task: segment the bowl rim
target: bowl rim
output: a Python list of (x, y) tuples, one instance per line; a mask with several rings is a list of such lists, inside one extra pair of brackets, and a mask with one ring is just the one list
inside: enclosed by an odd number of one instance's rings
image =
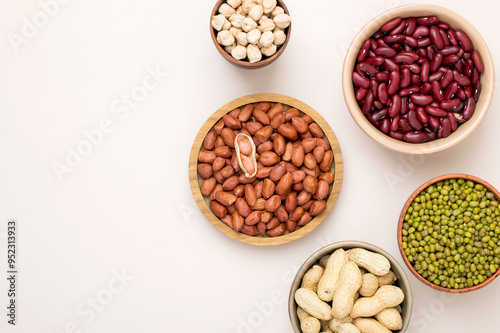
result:
[[(227, 61), (236, 66), (241, 68), (248, 69), (256, 69), (264, 67), (276, 61), (278, 57), (282, 54), (288, 45), (290, 39), (292, 23), (285, 29), (286, 33), (286, 39), (283, 45), (280, 46), (275, 54), (270, 57), (261, 60), (255, 63), (251, 63), (247, 61), (239, 60), (234, 59), (231, 54), (227, 53), (223, 47), (217, 42), (216, 34), (216, 30), (212, 26), (211, 20), (213, 16), (217, 15), (218, 8), (227, 0), (218, 0), (215, 5), (211, 13), (209, 25), (210, 29), (210, 33), (212, 41), (219, 52)], [(290, 15), (289, 11), (285, 4), (283, 0), (277, 0), (278, 4), (283, 8), (285, 13)]]
[[(285, 244), (300, 238), (308, 234), (316, 228), (327, 217), (337, 201), (342, 186), (343, 178), (343, 159), (341, 149), (336, 136), (330, 126), (320, 114), (308, 105), (294, 98), (280, 94), (266, 93), (260, 93), (244, 96), (236, 99), (226, 104), (213, 113), (200, 129), (194, 141), (191, 151), (189, 161), (189, 179), (192, 193), (198, 206), (207, 220), (221, 232), (230, 237), (241, 242), (253, 245), (268, 246)], [(310, 116), (321, 127), (331, 146), (334, 156), (333, 166), (335, 179), (327, 201), (325, 210), (320, 214), (314, 217), (309, 223), (293, 232), (276, 237), (252, 236), (245, 235), (230, 228), (222, 222), (212, 212), (201, 194), (197, 171), (198, 155), (205, 137), (215, 124), (226, 114), (234, 109), (246, 104), (262, 102), (263, 101), (280, 103), (296, 108), (300, 111)]]
[[(461, 16), (447, 8), (429, 4), (409, 4), (396, 7), (379, 14), (368, 22), (355, 36), (345, 56), (342, 73), (342, 85), (345, 102), (352, 117), (363, 132), (380, 145), (391, 150), (402, 153), (418, 155), (431, 154), (446, 150), (465, 140), (480, 124), (486, 115), (492, 102), (495, 84), (495, 73), (493, 59), (487, 44), (479, 32), (471, 23)], [(449, 24), (456, 29), (464, 29), (473, 42), (475, 49), (480, 51), (485, 67), (485, 72), (480, 76), (483, 89), (472, 118), (462, 125), (448, 137), (424, 143), (415, 144), (399, 141), (384, 134), (370, 123), (363, 114), (356, 101), (351, 76), (361, 44), (380, 28), (382, 24), (396, 17), (422, 16), (429, 15), (444, 16), (443, 21)], [(450, 17), (452, 22), (447, 22)]]
[(340, 248), (346, 249), (357, 248), (361, 248), (384, 255), (391, 262), (391, 270), (396, 274), (393, 267), (395, 266), (400, 276), (397, 276), (400, 284), (404, 285), (407, 290), (404, 301), (407, 313), (405, 313), (403, 320), (403, 327), (395, 332), (402, 333), (407, 331), (411, 319), (413, 304), (413, 294), (411, 284), (403, 268), (393, 256), (383, 249), (376, 245), (367, 242), (354, 240), (344, 240), (327, 245), (317, 250), (305, 260), (298, 270), (291, 285), (289, 294), (288, 307), (289, 318), (293, 329), (295, 333), (302, 333), (299, 331), (295, 330), (295, 327), (300, 327), (299, 321), (296, 315), (296, 304), (294, 294), (298, 288), (303, 277), (307, 270), (311, 267), (325, 255), (333, 253), (336, 250)]
[(482, 185), (495, 195), (496, 199), (500, 201), (500, 192), (494, 187), (483, 179), (472, 175), (460, 173), (451, 173), (435, 177), (427, 181), (418, 187), (410, 196), (405, 203), (401, 211), (398, 222), (397, 231), (397, 239), (399, 251), (407, 267), (410, 271), (419, 281), (432, 288), (439, 291), (444, 292), (458, 294), (470, 292), (478, 290), (488, 285), (500, 275), (500, 268), (490, 277), (483, 282), (475, 286), (461, 289), (453, 289), (441, 287), (436, 285), (422, 277), (414, 268), (408, 259), (402, 247), (402, 229), (406, 213), (413, 200), (425, 189), (429, 186), (443, 180), (449, 179), (460, 178), (473, 181)]

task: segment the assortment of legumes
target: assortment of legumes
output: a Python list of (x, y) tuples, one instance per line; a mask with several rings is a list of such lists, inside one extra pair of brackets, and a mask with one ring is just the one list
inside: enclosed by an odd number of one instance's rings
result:
[(289, 26), (291, 22), (290, 16), (286, 14), (283, 8), (277, 5), (277, 0), (228, 0), (218, 8), (219, 15), (212, 17), (212, 26), (217, 32), (217, 42), (224, 47), (226, 51), (235, 59), (255, 63), (260, 61), (265, 57), (270, 57), (276, 53), (279, 47), (285, 43), (287, 37), (286, 30)]
[(482, 185), (466, 179), (448, 179), (434, 184), (428, 187), (417, 196), (408, 208), (402, 230), (402, 246), (409, 261), (420, 275), (429, 281), (441, 287), (456, 289), (472, 287), (481, 283), (494, 274), (500, 268), (500, 218), (499, 203), (496, 197)]
[(200, 186), (202, 195), (209, 198), (211, 211), (224, 223), (236, 231), (252, 236), (260, 234), (275, 237), (305, 225), (326, 208), (326, 201), (330, 194), (330, 187), (334, 181), (333, 165), (334, 155), (330, 145), (319, 125), (308, 115), (301, 113), (298, 109), (285, 107), (280, 103), (261, 102), (255, 105), (249, 104), (231, 111), (218, 121), (204, 139), (203, 148), (199, 153), (197, 166), (198, 174), (203, 180)]
[(472, 42), (465, 32), (454, 29), (434, 16), (422, 17), (395, 18), (386, 23), (369, 39), (361, 47), (352, 76), (357, 101), (367, 119), (383, 133), (395, 139), (412, 143), (420, 143), (447, 137), (463, 123), (472, 117), (481, 92), (480, 77), (484, 70), (484, 64), (478, 51), (474, 50)]

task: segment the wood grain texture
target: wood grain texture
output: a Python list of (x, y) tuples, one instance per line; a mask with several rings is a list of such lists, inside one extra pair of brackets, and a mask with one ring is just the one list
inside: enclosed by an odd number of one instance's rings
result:
[[(191, 150), (189, 162), (189, 174), (190, 184), (195, 201), (206, 218), (221, 232), (234, 239), (248, 244), (266, 246), (277, 245), (287, 243), (300, 238), (311, 232), (314, 229), (323, 221), (332, 209), (337, 199), (342, 185), (343, 177), (343, 162), (341, 150), (337, 139), (331, 128), (322, 116), (309, 106), (293, 98), (287, 96), (276, 94), (263, 93), (245, 96), (232, 101), (228, 103), (215, 112), (205, 123), (200, 130), (196, 137)], [(266, 101), (273, 103), (280, 102), (286, 107), (294, 107), (308, 115), (322, 128), (334, 154), (334, 161), (331, 172), (335, 175), (333, 186), (324, 211), (305, 226), (291, 233), (286, 232), (284, 235), (278, 237), (258, 236), (249, 236), (235, 231), (227, 226), (216, 217), (209, 208), (209, 200), (203, 197), (200, 191), (200, 187), (201, 181), (197, 172), (198, 155), (203, 143), (204, 138), (216, 123), (227, 113), (234, 109), (250, 103), (256, 103)]]

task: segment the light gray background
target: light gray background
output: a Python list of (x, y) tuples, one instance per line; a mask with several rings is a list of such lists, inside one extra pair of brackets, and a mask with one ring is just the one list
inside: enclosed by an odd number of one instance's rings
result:
[[(209, 333), (254, 332), (291, 332), (286, 305), (289, 287), (299, 265), (321, 246), (340, 240), (362, 240), (381, 246), (403, 263), (396, 247), (396, 224), (402, 204), (417, 186), (435, 176), (451, 172), (474, 173), (500, 188), (498, 133), (500, 95), (495, 96), (486, 120), (467, 141), (446, 152), (418, 159), (383, 149), (364, 135), (349, 115), (343, 100), (340, 77), (345, 51), (358, 30), (377, 13), (411, 1), (370, 1), (286, 0), (294, 23), (289, 47), (276, 63), (261, 70), (247, 71), (233, 67), (218, 54), (211, 42), (208, 27), (209, 16), (215, 1), (148, 1), (68, 0), (37, 34), (23, 43), (17, 54), (7, 37), (21, 33), (24, 17), (30, 21), (42, 11), (37, 1), (0, 1), (0, 152), (0, 294), (1, 332), (205, 332)], [(198, 211), (188, 184), (188, 156), (196, 133), (209, 116), (224, 104), (243, 95), (262, 92), (287, 94), (312, 106), (328, 121), (341, 143), (345, 164), (345, 178), (339, 199), (331, 214), (313, 233), (291, 244), (269, 248), (256, 247), (234, 241), (216, 230)], [(499, 311), (500, 281), (474, 293), (451, 298), (430, 289), (409, 275), (415, 300), (411, 332), (493, 332)], [(433, 2), (447, 7), (466, 17), (482, 33), (498, 65), (500, 50), (498, 6), (494, 1), (459, 2), (442, 0)], [(6, 303), (6, 221), (11, 218), (18, 219), (20, 232), (18, 326), (6, 325), (5, 309)], [(86, 140), (83, 132), (97, 128), (106, 118), (111, 129), (83, 160), (59, 180), (53, 168), (54, 163), (64, 163), (69, 149), (75, 149)], [(169, 73), (127, 117), (112, 110), (122, 95), (137, 90), (148, 73), (147, 67)], [(113, 276), (124, 273), (130, 277), (122, 284)], [(88, 302), (97, 297), (97, 310), (92, 310)]]

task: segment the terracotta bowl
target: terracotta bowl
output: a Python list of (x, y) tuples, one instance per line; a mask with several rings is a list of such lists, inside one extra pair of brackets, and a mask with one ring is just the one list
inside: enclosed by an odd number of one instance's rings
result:
[(433, 178), (423, 184), (413, 192), (406, 202), (401, 212), (399, 219), (397, 231), (397, 237), (399, 250), (402, 257), (409, 270), (419, 281), (432, 288), (439, 291), (451, 293), (465, 293), (481, 289), (489, 284), (500, 275), (500, 269), (494, 274), (483, 282), (475, 286), (461, 289), (452, 289), (439, 286), (427, 280), (416, 271), (408, 259), (402, 246), (402, 230), (405, 216), (409, 207), (415, 198), (425, 189), (429, 186), (443, 180), (450, 179), (460, 179), (470, 180), (476, 183), (481, 184), (489, 191), (495, 195), (496, 199), (500, 201), (500, 193), (491, 185), (485, 181), (477, 177), (471, 175), (456, 173), (448, 174)]
[[(231, 55), (225, 51), (224, 47), (217, 42), (217, 31), (212, 27), (211, 23), (212, 17), (218, 14), (218, 10), (221, 5), (227, 1), (225, 0), (218, 0), (213, 9), (211, 13), (210, 20), (210, 30), (211, 38), (215, 46), (218, 51), (227, 61), (236, 66), (241, 68), (248, 69), (256, 69), (264, 67), (276, 61), (279, 56), (283, 53), (287, 46), (290, 39), (292, 24), (284, 30), (287, 37), (285, 42), (283, 45), (279, 46), (276, 53), (270, 57), (263, 56), (262, 60), (258, 62), (254, 63), (244, 60), (238, 60), (234, 59)], [(279, 6), (283, 8), (286, 14), (290, 15), (289, 11), (285, 4), (282, 0), (277, 0)]]
[[(410, 154), (429, 154), (439, 152), (451, 148), (466, 139), (479, 125), (486, 115), (492, 100), (494, 89), (495, 78), (493, 62), (490, 52), (486, 43), (475, 27), (461, 16), (446, 8), (427, 4), (412, 4), (402, 6), (386, 11), (373, 19), (361, 29), (354, 39), (346, 55), (343, 68), (342, 79), (344, 98), (351, 115), (360, 128), (371, 138), (380, 145), (395, 151)], [(465, 31), (472, 41), (475, 49), (479, 51), (485, 65), (485, 70), (481, 77), (482, 93), (477, 103), (474, 115), (446, 138), (437, 139), (433, 141), (418, 144), (399, 141), (390, 137), (371, 124), (362, 112), (356, 100), (351, 76), (355, 67), (357, 56), (364, 41), (371, 37), (385, 23), (396, 17), (408, 17), (429, 16), (432, 15), (437, 16), (441, 21), (449, 24), (452, 28)]]
[[(307, 105), (297, 100), (287, 96), (276, 94), (255, 94), (239, 98), (223, 106), (210, 117), (201, 128), (195, 140), (190, 154), (189, 173), (190, 183), (193, 195), (200, 209), (204, 215), (219, 231), (232, 238), (245, 243), (264, 246), (277, 245), (287, 243), (302, 237), (314, 230), (326, 217), (333, 207), (338, 197), (342, 183), (343, 177), (343, 164), (342, 155), (339, 144), (335, 135), (330, 127), (322, 117), (313, 109)], [(277, 237), (272, 237), (259, 235), (255, 236), (250, 236), (236, 231), (224, 224), (210, 209), (210, 199), (201, 195), (200, 186), (203, 180), (197, 173), (198, 156), (204, 140), (207, 134), (220, 119), (226, 114), (235, 109), (250, 103), (257, 103), (265, 101), (275, 103), (279, 102), (283, 104), (284, 108), (293, 107), (310, 116), (321, 128), (325, 134), (324, 139), (329, 142), (334, 156), (334, 161), (330, 171), (334, 174), (335, 178), (330, 190), (330, 194), (326, 202), (326, 207), (324, 211), (315, 217), (307, 224), (290, 233), (288, 231), (282, 235)]]
[(403, 333), (407, 330), (410, 320), (413, 303), (413, 297), (410, 283), (403, 269), (395, 259), (388, 253), (382, 249), (374, 245), (368, 243), (357, 241), (344, 241), (331, 244), (322, 248), (311, 255), (301, 266), (292, 284), (289, 296), (289, 315), (294, 333), (302, 333), (299, 320), (297, 316), (297, 305), (294, 298), (295, 293), (300, 287), (304, 274), (324, 256), (332, 253), (339, 248), (346, 250), (353, 248), (362, 248), (385, 256), (391, 262), (391, 269), (397, 277), (395, 285), (402, 289), (406, 298), (401, 305), (402, 309), (401, 315), (403, 320), (403, 329), (392, 332), (399, 333)]

